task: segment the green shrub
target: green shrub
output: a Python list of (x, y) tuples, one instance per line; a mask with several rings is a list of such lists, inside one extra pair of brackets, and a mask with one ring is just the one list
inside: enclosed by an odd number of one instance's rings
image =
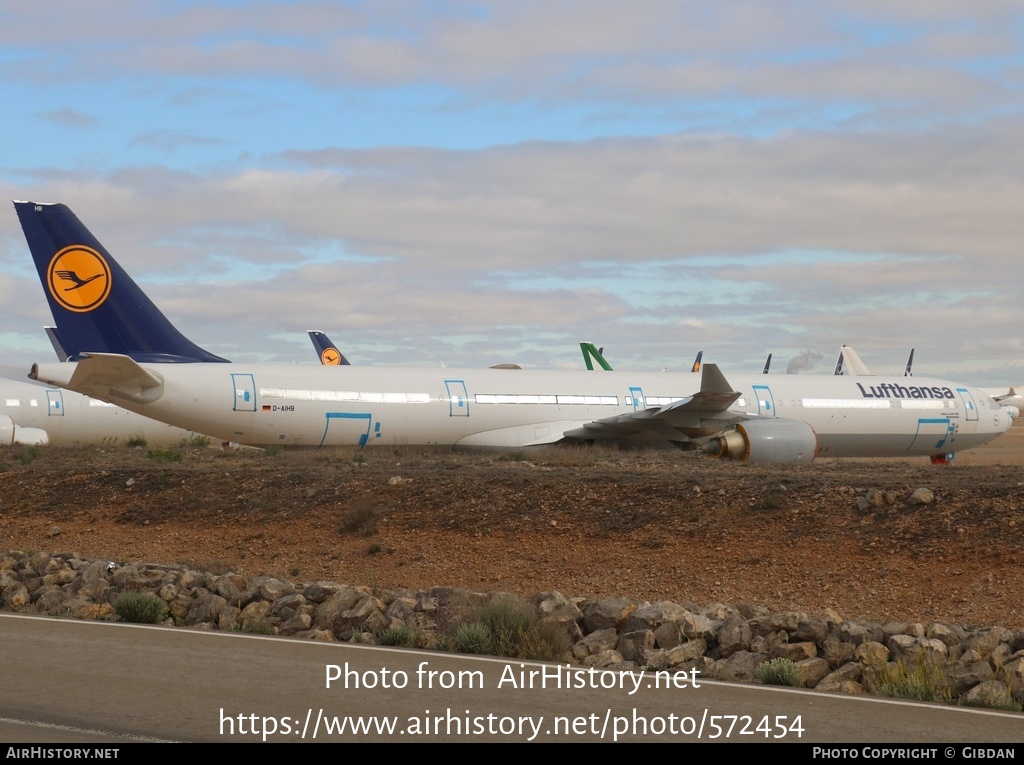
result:
[(459, 626), (452, 637), (453, 649), (461, 653), (478, 654), (489, 654), (494, 653), (492, 645), (491, 632), (487, 625), (480, 622), (468, 622)]
[(158, 624), (164, 621), (167, 615), (167, 607), (163, 600), (153, 594), (134, 592), (126, 592), (116, 597), (111, 605), (115, 613), (122, 621), (143, 624)]
[(22, 465), (27, 465), (34, 461), (39, 456), (41, 452), (40, 446), (36, 445), (31, 445), (22, 447), (17, 456), (17, 458)]
[(146, 451), (148, 458), (160, 462), (181, 462), (183, 458), (183, 454), (180, 449), (170, 448), (154, 449)]
[(238, 631), (249, 634), (264, 635), (275, 635), (275, 628), (264, 617), (250, 616), (243, 619), (239, 626)]
[(921, 654), (911, 660), (902, 659), (894, 663), (885, 663), (873, 668), (875, 680), (872, 688), (876, 694), (889, 697), (926, 701), (949, 703), (952, 698), (952, 691), (942, 664), (935, 659)]
[(379, 645), (388, 646), (417, 647), (419, 640), (419, 636), (415, 630), (407, 626), (387, 628), (379, 635), (377, 641)]
[(147, 442), (145, 438), (141, 436), (132, 436), (127, 439), (126, 444), (127, 448), (142, 448), (146, 446)]
[(802, 686), (799, 669), (792, 660), (784, 658), (777, 658), (762, 663), (756, 667), (754, 673), (755, 679), (764, 684), (797, 687)]
[(358, 501), (348, 509), (342, 512), (339, 528), (341, 532), (358, 532), (365, 536), (370, 537), (377, 533), (377, 522), (382, 513), (379, 508), (367, 501)]
[(470, 653), (489, 653), (500, 656), (520, 659), (558, 661), (564, 659), (571, 646), (568, 634), (559, 625), (542, 622), (528, 603), (508, 597), (498, 597), (474, 610), (466, 620), (458, 626), (453, 637), (457, 650)]

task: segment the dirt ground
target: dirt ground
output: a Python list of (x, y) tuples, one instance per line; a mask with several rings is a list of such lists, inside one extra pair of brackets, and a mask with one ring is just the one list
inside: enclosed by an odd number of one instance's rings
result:
[[(832, 609), (846, 617), (1024, 627), (1024, 558), (1019, 531), (1024, 527), (1024, 425), (1019, 424), (990, 446), (961, 454), (951, 467), (934, 467), (925, 460), (822, 460), (803, 467), (751, 467), (673, 451), (624, 452), (599, 448), (553, 449), (515, 453), (453, 453), (414, 449), (223, 452), (216, 448), (151, 451), (144, 448), (0, 448), (0, 548), (75, 552), (122, 562), (186, 563), (208, 570), (273, 575), (298, 581), (322, 580), (396, 588), (442, 585), (530, 594), (555, 589), (574, 596), (623, 596), (700, 604), (744, 602), (817, 613)], [(859, 511), (855, 497), (873, 488), (889, 493), (890, 505)], [(935, 492), (933, 504), (910, 505), (906, 498), (920, 486)]]

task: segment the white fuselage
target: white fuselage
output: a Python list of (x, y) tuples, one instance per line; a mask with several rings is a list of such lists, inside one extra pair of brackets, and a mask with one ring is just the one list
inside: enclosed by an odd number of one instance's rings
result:
[(1019, 385), (1002, 388), (981, 388), (980, 390), (993, 397), (994, 399), (998, 397), (997, 403), (1003, 406), (1010, 406), (1017, 407), (1019, 411), (1024, 411), (1024, 386)]
[[(0, 378), (0, 431), (6, 436), (5, 443), (23, 430), (46, 433), (44, 437), (31, 437), (17, 442), (63, 445), (125, 444), (130, 439), (143, 439), (149, 445), (177, 444), (192, 437), (192, 432), (160, 422), (105, 402), (73, 392), (24, 382)], [(4, 428), (5, 418), (18, 430)]]
[[(117, 395), (115, 389), (95, 385), (79, 390), (165, 423), (248, 445), (408, 445), (521, 447), (558, 441), (564, 432), (597, 421), (669, 404), (697, 393), (702, 377), (690, 373), (574, 372), (490, 369), (434, 369), (342, 366), (338, 367), (200, 363), (139, 365), (162, 381), (151, 403), (138, 403)], [(1011, 415), (980, 390), (944, 381), (919, 378), (883, 377), (730, 375), (729, 384), (742, 395), (727, 411), (706, 414), (702, 427), (708, 433), (747, 419), (784, 418), (806, 422), (815, 432), (819, 457), (935, 455), (982, 445), (1009, 428)], [(68, 386), (75, 363), (38, 365), (37, 380)]]

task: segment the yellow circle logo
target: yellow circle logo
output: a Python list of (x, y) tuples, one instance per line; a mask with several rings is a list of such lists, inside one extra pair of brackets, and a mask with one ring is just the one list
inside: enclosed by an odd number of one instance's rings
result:
[(321, 356), (322, 365), (340, 365), (341, 361), (341, 355), (335, 348), (327, 348), (322, 351)]
[(48, 287), (51, 295), (62, 307), (74, 312), (89, 312), (100, 306), (107, 298), (111, 289), (111, 276), (109, 267), (104, 258), (96, 251), (83, 245), (71, 245), (61, 250), (51, 259), (48, 269)]

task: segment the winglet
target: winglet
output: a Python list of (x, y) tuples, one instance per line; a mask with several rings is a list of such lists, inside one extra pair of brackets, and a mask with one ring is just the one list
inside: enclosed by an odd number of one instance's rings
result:
[(700, 394), (724, 396), (737, 396), (739, 395), (733, 388), (719, 368), (717, 364), (708, 364), (703, 367), (701, 383)]
[(69, 208), (62, 204), (42, 204), (26, 201), (14, 201), (15, 207), (55, 321), (64, 351), (72, 360), (79, 360), (89, 353), (111, 353), (124, 355), (141, 362), (223, 362), (227, 360), (208, 352), (188, 340), (172, 325)]

